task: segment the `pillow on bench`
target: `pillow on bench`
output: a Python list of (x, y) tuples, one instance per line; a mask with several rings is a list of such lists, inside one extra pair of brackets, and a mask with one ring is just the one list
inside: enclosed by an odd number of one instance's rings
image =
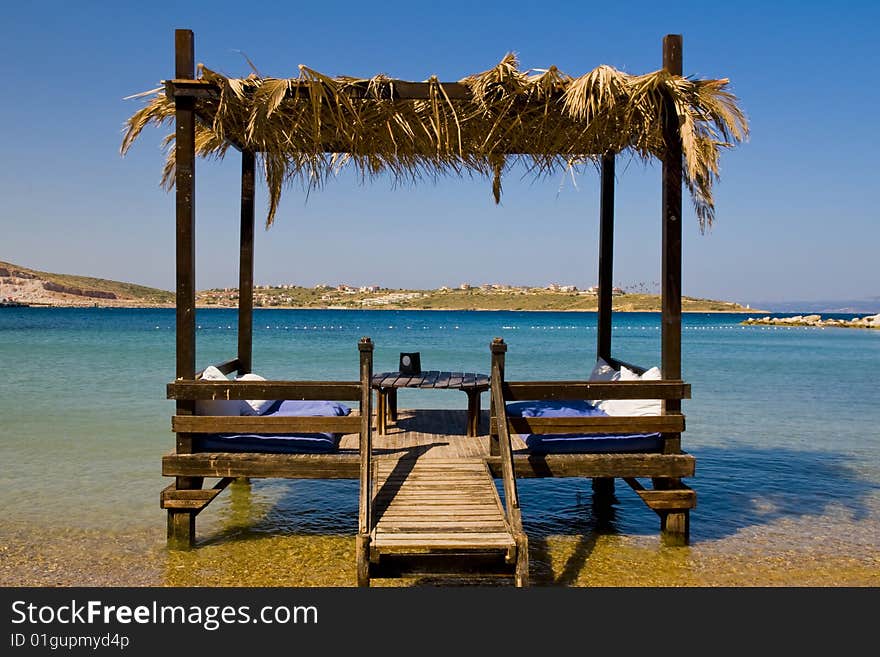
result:
[[(275, 453), (327, 453), (337, 450), (342, 433), (266, 434), (250, 434), (215, 434), (203, 436), (196, 439), (196, 447), (202, 451)], [(312, 400), (284, 400), (271, 402), (274, 406), (264, 416), (287, 417), (334, 416), (348, 416), (352, 411), (347, 405), (334, 401)]]
[[(657, 452), (662, 448), (662, 438), (658, 432), (649, 434), (527, 434), (522, 437), (531, 453), (612, 453)], [(585, 400), (545, 401), (518, 402), (506, 404), (507, 412), (510, 417), (601, 417), (609, 414)]]
[[(656, 416), (662, 414), (662, 401), (658, 399), (610, 399), (597, 402), (597, 406), (610, 416)], [(658, 367), (652, 367), (641, 375), (637, 374), (623, 365), (620, 371), (619, 381), (659, 381), (662, 377)]]

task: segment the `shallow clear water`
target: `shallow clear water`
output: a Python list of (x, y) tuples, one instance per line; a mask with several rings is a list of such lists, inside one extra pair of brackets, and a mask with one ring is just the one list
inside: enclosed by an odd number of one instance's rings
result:
[[(880, 360), (880, 331), (739, 326), (740, 315), (686, 314), (683, 326), (683, 372), (693, 389), (693, 399), (683, 402), (688, 424), (682, 445), (697, 458), (697, 475), (688, 481), (698, 492), (698, 508), (691, 513), (691, 546), (671, 549), (659, 543), (658, 519), (622, 484), (610, 514), (594, 508), (588, 479), (521, 480), (520, 490), (535, 582), (575, 585), (623, 585), (880, 584), (880, 395), (875, 384)], [(198, 517), (200, 549), (188, 554), (166, 553), (158, 493), (168, 482), (160, 476), (160, 457), (174, 446), (164, 385), (174, 377), (174, 311), (165, 309), (22, 309), (0, 310), (0, 359), (7, 373), (0, 385), (0, 492), (5, 522), (0, 527), (0, 584), (197, 584), (342, 585), (354, 584), (353, 536), (356, 524), (357, 484), (353, 481), (253, 481), (250, 487), (235, 485)], [(394, 370), (400, 351), (420, 351), (422, 368), (488, 371), (490, 339), (502, 335), (508, 344), (507, 377), (513, 379), (586, 377), (595, 358), (595, 313), (256, 310), (254, 370), (269, 378), (356, 379), (358, 338), (368, 334), (376, 344), (376, 370)], [(644, 366), (659, 364), (659, 315), (649, 313), (617, 314), (614, 319), (614, 355)], [(236, 312), (212, 309), (198, 311), (198, 367), (234, 356)], [(459, 407), (463, 400), (442, 391), (402, 390), (400, 407)]]

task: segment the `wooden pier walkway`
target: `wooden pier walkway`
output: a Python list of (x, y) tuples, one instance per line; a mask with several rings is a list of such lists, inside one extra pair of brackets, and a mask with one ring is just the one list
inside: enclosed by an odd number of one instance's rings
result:
[(418, 458), (396, 460), (384, 459), (376, 463), (373, 500), (376, 523), (371, 536), (371, 562), (378, 565), (394, 556), (391, 570), (421, 572), (444, 571), (446, 558), (454, 557), (459, 570), (468, 557), (478, 557), (483, 573), (487, 561), (496, 561), (500, 573), (508, 564), (508, 572), (516, 557), (516, 542), (506, 519), (496, 487), (485, 462), (478, 458), (438, 459)]

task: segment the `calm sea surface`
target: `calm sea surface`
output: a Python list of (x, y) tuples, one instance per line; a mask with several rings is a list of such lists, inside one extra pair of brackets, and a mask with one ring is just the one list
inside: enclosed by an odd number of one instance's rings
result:
[[(683, 372), (693, 389), (693, 399), (683, 402), (688, 425), (682, 446), (696, 456), (698, 507), (691, 513), (692, 545), (676, 549), (660, 543), (658, 518), (623, 484), (611, 513), (594, 513), (588, 479), (521, 480), (519, 485), (535, 583), (553, 585), (880, 585), (880, 331), (739, 326), (740, 315), (686, 314), (683, 327)], [(353, 585), (357, 481), (253, 481), (251, 485), (235, 484), (198, 517), (199, 549), (188, 553), (166, 552), (158, 492), (169, 482), (160, 475), (160, 457), (174, 447), (164, 386), (174, 375), (174, 311), (165, 309), (24, 309), (0, 309), (0, 357), (5, 375), (0, 386), (0, 500), (0, 585), (164, 585)], [(596, 315), (592, 313), (349, 311), (256, 310), (253, 371), (272, 379), (357, 379), (357, 339), (369, 335), (376, 344), (376, 371), (395, 370), (400, 351), (420, 351), (423, 368), (488, 372), (490, 339), (501, 335), (508, 343), (508, 379), (586, 378), (595, 359)], [(619, 313), (614, 318), (614, 356), (647, 367), (660, 363), (660, 315)], [(198, 311), (198, 368), (235, 356), (236, 313), (227, 309)], [(464, 396), (441, 391), (402, 390), (401, 408), (463, 408)]]

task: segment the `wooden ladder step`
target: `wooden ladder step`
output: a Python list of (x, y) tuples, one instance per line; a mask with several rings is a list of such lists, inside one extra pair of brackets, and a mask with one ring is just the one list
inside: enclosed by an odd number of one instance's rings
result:
[(232, 482), (234, 478), (228, 477), (220, 480), (214, 487), (206, 489), (177, 489), (174, 482), (160, 492), (160, 505), (162, 509), (184, 510), (198, 512), (203, 509)]

